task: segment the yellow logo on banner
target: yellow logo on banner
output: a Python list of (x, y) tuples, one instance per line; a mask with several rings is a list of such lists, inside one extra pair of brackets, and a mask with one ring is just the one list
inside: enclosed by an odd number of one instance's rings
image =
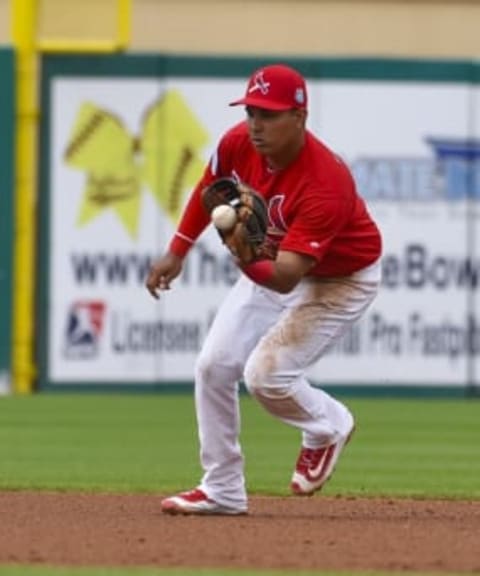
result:
[(118, 116), (89, 102), (84, 103), (80, 108), (65, 153), (65, 164), (87, 172), (86, 190), (78, 218), (77, 225), (84, 225), (108, 208), (114, 210), (130, 235), (134, 238), (138, 232), (141, 191), (142, 185), (147, 185), (162, 209), (174, 222), (178, 220), (185, 192), (195, 184), (202, 172), (204, 163), (199, 152), (208, 140), (208, 135), (177, 91), (168, 91), (142, 115), (142, 127), (140, 136), (132, 136)]

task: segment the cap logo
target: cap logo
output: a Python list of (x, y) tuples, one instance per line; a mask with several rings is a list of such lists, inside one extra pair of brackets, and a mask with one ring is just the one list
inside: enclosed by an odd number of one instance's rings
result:
[(296, 103), (300, 105), (303, 105), (305, 102), (305, 96), (304, 92), (302, 88), (297, 88), (295, 92), (294, 98)]
[(263, 71), (259, 71), (254, 77), (251, 85), (248, 90), (248, 95), (258, 90), (264, 95), (268, 94), (270, 85), (270, 82), (266, 82), (263, 77)]

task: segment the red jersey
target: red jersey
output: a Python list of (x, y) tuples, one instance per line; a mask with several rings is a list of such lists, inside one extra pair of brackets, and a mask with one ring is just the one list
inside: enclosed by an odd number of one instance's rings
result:
[[(231, 129), (224, 135), (203, 176), (194, 191), (179, 226), (177, 236), (192, 243), (210, 222), (207, 214), (204, 218), (198, 218), (201, 189), (219, 177), (234, 177), (249, 185), (264, 197), (268, 205), (269, 221), (268, 236), (282, 250), (311, 255), (317, 263), (308, 274), (319, 276), (348, 275), (371, 264), (379, 258), (381, 251), (381, 237), (378, 228), (369, 214), (364, 201), (358, 194), (352, 175), (342, 160), (310, 132), (306, 132), (305, 143), (300, 153), (294, 161), (284, 169), (272, 170), (268, 165), (265, 158), (257, 152), (250, 140), (246, 122), (242, 122)], [(188, 216), (189, 212), (196, 214), (195, 222)]]

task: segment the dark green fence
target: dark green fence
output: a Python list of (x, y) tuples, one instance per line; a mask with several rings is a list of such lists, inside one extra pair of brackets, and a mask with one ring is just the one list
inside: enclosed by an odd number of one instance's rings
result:
[(8, 387), (9, 380), (11, 351), (12, 286), (13, 224), (14, 151), (14, 58), (13, 51), (8, 48), (0, 48), (0, 77), (1, 81), (0, 98), (0, 391)]

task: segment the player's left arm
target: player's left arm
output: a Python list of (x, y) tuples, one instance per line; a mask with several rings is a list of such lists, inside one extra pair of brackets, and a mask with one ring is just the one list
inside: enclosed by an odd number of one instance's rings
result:
[(300, 281), (323, 257), (332, 241), (342, 228), (348, 216), (349, 209), (346, 201), (331, 192), (326, 199), (328, 191), (312, 189), (309, 194), (305, 193), (296, 217), (290, 226), (287, 234), (281, 243), (275, 260), (262, 260), (240, 266), (243, 272), (253, 281), (268, 288), (281, 293), (290, 293)]
[(277, 255), (275, 260), (260, 260), (247, 265), (240, 266), (243, 273), (256, 283), (274, 291), (285, 294), (291, 292), (316, 263), (315, 258), (309, 255), (295, 252), (280, 250)]

